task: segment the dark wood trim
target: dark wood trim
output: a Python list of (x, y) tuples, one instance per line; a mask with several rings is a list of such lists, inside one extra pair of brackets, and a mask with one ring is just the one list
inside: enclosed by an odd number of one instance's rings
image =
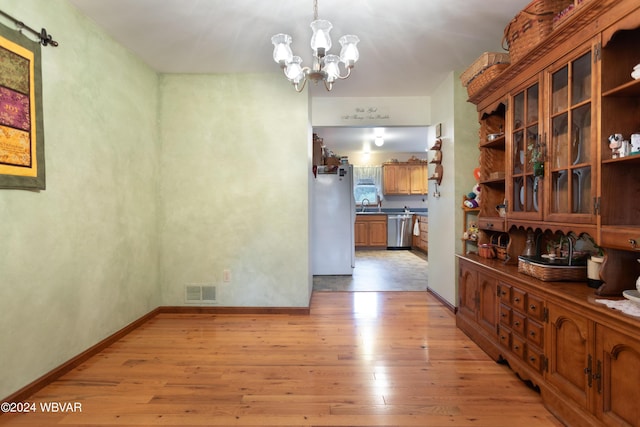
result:
[(457, 307), (456, 307), (437, 293), (432, 290), (433, 289), (427, 288), (427, 292), (431, 293), (442, 305), (449, 309), (452, 313), (456, 314), (457, 312)]
[(133, 322), (72, 358), (5, 398), (1, 401), (16, 402), (23, 401), (34, 394), (38, 391), (77, 367), (89, 359), (105, 349), (145, 323), (154, 317), (159, 313), (159, 309), (157, 308)]
[(232, 307), (202, 306), (162, 306), (157, 309), (161, 313), (190, 314), (233, 314), (252, 315), (271, 314), (294, 315), (310, 315), (310, 307), (242, 307), (244, 306)]

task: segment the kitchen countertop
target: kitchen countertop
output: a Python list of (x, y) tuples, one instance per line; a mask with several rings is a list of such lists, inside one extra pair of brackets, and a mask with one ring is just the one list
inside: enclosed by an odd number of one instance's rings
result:
[(355, 211), (357, 215), (392, 215), (405, 214), (413, 215), (428, 216), (428, 210), (424, 209), (417, 210), (413, 211), (405, 212), (401, 209), (383, 209), (379, 212), (377, 208), (367, 208), (364, 212), (359, 209)]

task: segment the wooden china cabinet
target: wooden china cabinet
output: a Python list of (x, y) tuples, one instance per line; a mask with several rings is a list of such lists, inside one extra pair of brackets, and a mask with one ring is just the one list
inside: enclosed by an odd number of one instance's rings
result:
[(480, 141), (479, 145), (480, 151), (480, 181), (482, 202), (478, 216), (478, 227), (484, 230), (504, 232), (506, 227), (505, 218), (498, 215), (496, 206), (503, 203), (505, 199), (505, 175), (506, 155), (505, 120), (507, 103), (506, 99), (500, 99), (483, 111), (480, 116)]
[(507, 184), (507, 204), (511, 219), (523, 219), (538, 220), (542, 219), (543, 169), (534, 169), (534, 156), (544, 155), (544, 129), (540, 120), (543, 116), (540, 92), (543, 86), (538, 75), (531, 80), (525, 83), (521, 88), (517, 88), (510, 97), (511, 107), (509, 117), (510, 138), (507, 151), (509, 160), (507, 166), (510, 178)]
[[(626, 141), (640, 131), (640, 80), (632, 80), (631, 73), (640, 60), (640, 3), (636, 0), (583, 0), (542, 42), (469, 98), (477, 106), (479, 119), (480, 181), (483, 196), (477, 223), (486, 236), (499, 231), (509, 233), (508, 261), (482, 258), (473, 254), (459, 255), (457, 325), (496, 360), (506, 361), (517, 375), (538, 387), (546, 407), (567, 426), (640, 426), (640, 368), (640, 319), (612, 309), (596, 301), (607, 296), (620, 299), (623, 290), (634, 289), (640, 270), (640, 188), (640, 153), (616, 157), (609, 146), (609, 135), (621, 133)], [(524, 248), (524, 235), (530, 231), (539, 233), (590, 235), (606, 254), (600, 277), (605, 284), (594, 290), (582, 282), (545, 282), (519, 272), (516, 263)], [(505, 202), (507, 215), (500, 217), (495, 207)]]

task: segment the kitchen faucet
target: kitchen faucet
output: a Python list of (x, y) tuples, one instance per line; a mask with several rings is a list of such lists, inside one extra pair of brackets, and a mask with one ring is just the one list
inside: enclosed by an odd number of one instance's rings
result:
[(567, 237), (568, 245), (568, 265), (570, 266), (572, 265), (573, 257), (574, 247), (576, 243), (576, 240), (574, 236), (570, 234), (567, 234), (566, 239)]

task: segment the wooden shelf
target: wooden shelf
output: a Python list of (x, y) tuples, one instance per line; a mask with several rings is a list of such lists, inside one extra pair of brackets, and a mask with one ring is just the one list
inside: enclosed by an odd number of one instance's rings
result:
[(640, 79), (638, 80), (633, 80), (622, 85), (602, 93), (602, 97), (635, 97), (640, 96)]

